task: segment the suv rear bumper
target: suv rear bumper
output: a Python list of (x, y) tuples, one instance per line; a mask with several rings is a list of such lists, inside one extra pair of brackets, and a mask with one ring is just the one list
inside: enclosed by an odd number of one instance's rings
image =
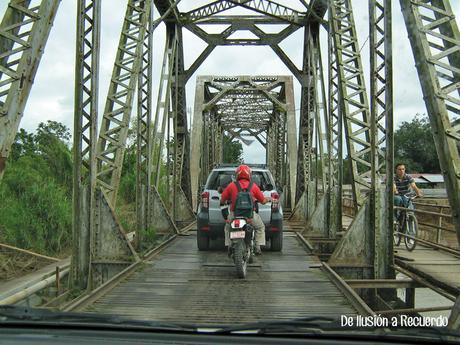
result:
[[(211, 238), (224, 238), (224, 231), (225, 223), (221, 223), (209, 224), (209, 218), (208, 213), (200, 212), (197, 216), (197, 231), (203, 234), (207, 234)], [(277, 213), (272, 213), (271, 222), (270, 224), (265, 224), (265, 229), (266, 237), (271, 237), (275, 234), (283, 232), (283, 215), (279, 212), (275, 212)]]
[(197, 216), (197, 231), (203, 234), (207, 234), (208, 237), (213, 238), (217, 238), (224, 237), (224, 229), (225, 223), (210, 224), (209, 221), (209, 216), (207, 212), (199, 212)]

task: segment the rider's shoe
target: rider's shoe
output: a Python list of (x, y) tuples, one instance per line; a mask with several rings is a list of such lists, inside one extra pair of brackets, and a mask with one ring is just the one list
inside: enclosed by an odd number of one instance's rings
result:
[(262, 254), (261, 249), (259, 245), (256, 245), (254, 249), (254, 254), (256, 255), (260, 255)]

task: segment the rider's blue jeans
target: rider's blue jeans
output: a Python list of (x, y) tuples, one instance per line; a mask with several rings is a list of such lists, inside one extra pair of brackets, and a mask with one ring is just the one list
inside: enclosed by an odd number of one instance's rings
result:
[[(409, 205), (409, 201), (410, 199), (403, 195), (394, 195), (394, 206), (405, 207), (407, 208)], [(395, 210), (394, 213), (395, 220), (398, 219), (398, 218), (400, 214), (400, 210)]]

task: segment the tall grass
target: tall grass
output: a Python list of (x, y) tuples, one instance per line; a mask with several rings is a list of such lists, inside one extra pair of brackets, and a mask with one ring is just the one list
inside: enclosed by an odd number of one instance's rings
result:
[(2, 182), (0, 186), (0, 232), (0, 240), (21, 248), (30, 249), (41, 253), (54, 254), (58, 253), (70, 244), (71, 236), (71, 223), (72, 219), (71, 198), (66, 187), (58, 184), (51, 175), (42, 157), (22, 157), (7, 168)]

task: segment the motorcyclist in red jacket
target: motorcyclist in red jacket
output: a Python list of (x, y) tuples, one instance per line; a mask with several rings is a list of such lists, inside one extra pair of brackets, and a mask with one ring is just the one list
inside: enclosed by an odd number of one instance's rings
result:
[[(229, 236), (230, 224), (234, 217), (233, 212), (235, 209), (235, 205), (238, 192), (238, 189), (235, 182), (231, 182), (222, 193), (220, 203), (222, 206), (227, 200), (231, 200), (230, 213), (229, 211), (228, 221), (225, 226), (225, 245), (229, 247), (230, 245), (230, 240)], [(254, 209), (252, 224), (255, 230), (255, 240), (256, 244), (255, 251), (256, 256), (261, 254), (260, 246), (265, 244), (266, 241), (265, 236), (265, 226), (259, 214)], [(251, 182), (252, 170), (246, 165), (241, 165), (235, 170), (237, 180), (243, 190), (248, 188)], [(272, 200), (264, 196), (257, 184), (253, 183), (250, 192), (255, 202), (255, 199), (263, 205)]]

